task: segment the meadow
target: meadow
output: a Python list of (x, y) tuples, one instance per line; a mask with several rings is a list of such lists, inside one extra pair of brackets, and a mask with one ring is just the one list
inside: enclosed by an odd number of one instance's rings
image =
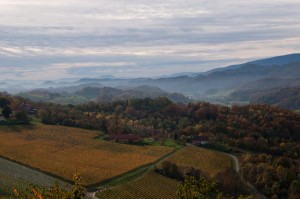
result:
[(50, 126), (39, 124), (27, 126), (0, 126), (0, 156), (2, 156), (40, 170), (68, 180), (72, 180), (72, 176), (76, 171), (82, 174), (84, 185), (92, 185), (122, 174), (129, 171), (157, 160), (161, 157), (171, 152), (174, 148), (158, 146), (140, 146), (120, 144), (94, 139), (95, 137), (99, 136), (100, 132), (60, 126)]
[(132, 198), (163, 199), (172, 199), (176, 198), (176, 192), (178, 188), (179, 182), (175, 180), (165, 177), (152, 171), (145, 174), (139, 178), (127, 183), (110, 189), (106, 189), (98, 192), (96, 196), (100, 199), (110, 199), (117, 198), (128, 199)]
[[(228, 168), (232, 167), (232, 158), (227, 155), (223, 153), (197, 147), (187, 147), (181, 150), (180, 150), (174, 154), (174, 155), (167, 159), (169, 161), (173, 163), (176, 163), (178, 166), (187, 167), (187, 168), (192, 167), (196, 168), (200, 170), (207, 175), (211, 177), (213, 177), (218, 173), (223, 171)], [(159, 169), (160, 165), (158, 165)]]

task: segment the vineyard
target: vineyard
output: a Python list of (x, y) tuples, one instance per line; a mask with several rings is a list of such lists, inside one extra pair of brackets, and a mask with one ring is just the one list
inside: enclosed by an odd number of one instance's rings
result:
[(170, 179), (152, 171), (135, 180), (130, 182), (123, 185), (118, 186), (114, 188), (101, 191), (97, 193), (97, 197), (101, 199), (112, 199), (117, 198), (128, 199), (132, 198), (141, 199), (147, 198), (148, 199), (172, 199), (176, 198), (176, 192), (178, 188), (178, 181)]
[[(213, 177), (219, 172), (223, 171), (227, 168), (231, 168), (231, 158), (225, 154), (218, 152), (196, 147), (187, 147), (181, 150), (180, 150), (172, 156), (166, 160), (175, 163), (179, 166), (188, 167), (192, 167), (196, 168), (200, 170), (209, 176)], [(158, 165), (159, 169), (160, 165)]]
[[(22, 190), (29, 187), (30, 184), (38, 184), (44, 186), (51, 186), (57, 179), (54, 178), (49, 176), (42, 173), (26, 167), (24, 167), (16, 163), (0, 158), (0, 195), (10, 195), (13, 187), (15, 187), (20, 190)], [(58, 181), (60, 185), (64, 186), (68, 184), (64, 183), (66, 182)]]
[(48, 126), (40, 125), (26, 126), (0, 127), (0, 155), (52, 174), (71, 180), (73, 173), (77, 172), (81, 173), (85, 185), (91, 185), (119, 175), (141, 166), (155, 161), (173, 150), (173, 148), (156, 146), (139, 146), (119, 144), (95, 139), (100, 133), (99, 132), (73, 128), (57, 126)]
[(12, 191), (13, 187), (15, 187), (19, 190), (23, 190), (28, 188), (29, 183), (25, 181), (16, 179), (13, 177), (0, 174), (0, 198), (7, 198), (4, 196), (7, 196), (8, 197), (12, 195)]

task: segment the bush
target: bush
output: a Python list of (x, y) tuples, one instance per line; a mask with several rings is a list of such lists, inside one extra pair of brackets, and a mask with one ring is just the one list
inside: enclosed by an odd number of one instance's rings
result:
[(30, 120), (26, 112), (24, 111), (20, 111), (16, 113), (15, 116), (17, 122), (20, 123), (25, 124), (29, 124), (30, 122)]
[(65, 188), (60, 187), (58, 183), (56, 182), (55, 181), (54, 185), (47, 189), (47, 188), (39, 186), (35, 186), (33, 185), (31, 189), (22, 191), (18, 190), (15, 188), (13, 188), (13, 192), (16, 197), (17, 198), (22, 199), (26, 198), (27, 199), (83, 199), (85, 196), (85, 190), (82, 185), (82, 180), (79, 174), (74, 174), (73, 179), (75, 183), (75, 184), (71, 190), (69, 190)]

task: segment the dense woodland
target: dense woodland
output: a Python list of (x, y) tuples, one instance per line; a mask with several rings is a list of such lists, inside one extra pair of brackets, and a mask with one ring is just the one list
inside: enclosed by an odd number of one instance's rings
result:
[(138, 134), (142, 137), (152, 137), (156, 139), (166, 138), (172, 138), (181, 142), (188, 142), (191, 137), (197, 135), (205, 135), (209, 136), (211, 141), (219, 145), (223, 145), (234, 151), (243, 151), (248, 155), (242, 155), (241, 159), (244, 178), (249, 181), (265, 194), (270, 197), (279, 198), (296, 198), (300, 191), (300, 116), (299, 112), (291, 111), (266, 105), (226, 106), (211, 104), (202, 102), (185, 104), (175, 103), (166, 98), (146, 99), (135, 99), (124, 101), (118, 101), (110, 103), (97, 103), (91, 102), (86, 104), (76, 105), (64, 105), (40, 103), (36, 103), (17, 97), (2, 94), (1, 99), (6, 99), (10, 103), (5, 105), (10, 107), (13, 113), (22, 111), (37, 117), (45, 124), (61, 125), (100, 130), (107, 134)]
[[(298, 110), (300, 109), (300, 87), (299, 85), (297, 86), (288, 87), (280, 88), (282, 87), (264, 89), (256, 88), (245, 89), (237, 90), (231, 93), (229, 97), (230, 101), (238, 101), (249, 102), (253, 104), (265, 104), (274, 105), (285, 108), (289, 109)], [(273, 80), (271, 81), (278, 81), (277, 79)]]

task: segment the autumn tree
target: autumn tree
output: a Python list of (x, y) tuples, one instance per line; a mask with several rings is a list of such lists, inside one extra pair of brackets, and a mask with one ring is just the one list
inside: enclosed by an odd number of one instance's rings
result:
[(178, 198), (181, 199), (219, 199), (223, 198), (223, 194), (219, 191), (217, 187), (219, 185), (215, 182), (210, 182), (203, 178), (201, 178), (197, 180), (192, 176), (185, 176), (184, 182), (180, 183), (177, 193)]

